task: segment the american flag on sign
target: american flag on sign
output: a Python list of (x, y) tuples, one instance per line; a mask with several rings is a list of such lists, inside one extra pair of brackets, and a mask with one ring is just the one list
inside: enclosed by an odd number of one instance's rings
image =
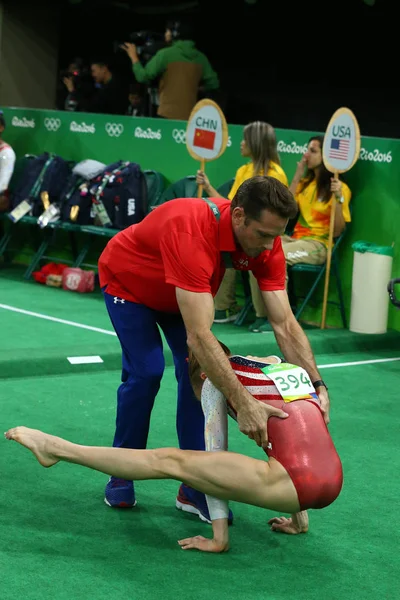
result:
[(333, 138), (331, 142), (329, 154), (329, 158), (343, 160), (347, 160), (350, 145), (350, 141), (341, 139), (341, 140)]

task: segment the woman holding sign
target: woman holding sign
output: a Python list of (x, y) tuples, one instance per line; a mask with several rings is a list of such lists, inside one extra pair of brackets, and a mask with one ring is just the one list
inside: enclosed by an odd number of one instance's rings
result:
[[(282, 236), (282, 246), (287, 265), (291, 266), (298, 263), (321, 265), (326, 262), (327, 256), (331, 209), (333, 197), (336, 197), (335, 208), (335, 221), (334, 238), (338, 237), (344, 230), (347, 222), (351, 221), (349, 206), (352, 193), (346, 183), (334, 177), (332, 173), (325, 167), (322, 155), (324, 136), (320, 135), (311, 137), (308, 143), (307, 150), (299, 162), (295, 173), (289, 188), (295, 198), (299, 208), (299, 216), (293, 232), (291, 236), (287, 235)], [(272, 331), (266, 319), (258, 328), (251, 328), (253, 332), (262, 333)], [(261, 302), (261, 295), (259, 291), (252, 291), (253, 303), (256, 307), (254, 297), (258, 295)], [(341, 153), (340, 148), (334, 152)]]
[[(243, 132), (243, 139), (240, 146), (242, 156), (251, 159), (248, 163), (243, 165), (237, 170), (232, 187), (227, 197), (232, 200), (241, 184), (248, 179), (256, 175), (267, 175), (275, 178), (285, 185), (289, 185), (287, 177), (280, 164), (280, 160), (277, 149), (277, 141), (274, 128), (266, 122), (256, 121), (245, 125)], [(227, 269), (225, 275), (215, 299), (215, 314), (214, 323), (227, 323), (235, 320), (240, 309), (236, 303), (235, 269)], [(259, 327), (267, 321), (265, 305), (260, 294), (256, 278), (249, 272), (251, 290), (256, 316), (256, 321), (249, 329), (257, 331)], [(203, 171), (197, 171), (196, 183), (202, 185), (209, 197), (222, 197), (212, 185)]]
[(286, 419), (270, 419), (268, 425), (269, 446), (265, 451), (269, 457), (268, 462), (227, 451), (227, 413), (236, 420), (236, 414), (221, 392), (207, 379), (193, 353), (189, 358), (189, 372), (194, 392), (202, 404), (205, 417), (205, 431), (206, 451), (196, 451), (168, 448), (141, 450), (81, 446), (36, 430), (18, 427), (5, 433), (7, 439), (14, 440), (31, 450), (42, 466), (49, 467), (61, 461), (79, 464), (119, 478), (135, 480), (156, 479), (175, 479), (205, 493), (213, 528), (213, 539), (198, 536), (178, 541), (182, 549), (195, 549), (211, 552), (223, 552), (229, 550), (228, 521), (228, 500), (293, 514), (291, 518), (279, 517), (269, 520), (272, 530), (295, 534), (308, 531), (307, 508), (320, 509), (332, 503), (340, 493), (343, 481), (342, 465), (324, 421), (318, 398), (306, 372), (299, 367), (282, 362), (277, 356), (264, 358), (232, 356), (228, 348), (221, 344), (239, 381), (257, 400), (277, 406), (290, 416)]
[(336, 196), (336, 207), (334, 237), (338, 237), (344, 230), (347, 222), (351, 221), (349, 206), (351, 195), (351, 191), (345, 182), (333, 177), (332, 173), (328, 171), (323, 162), (322, 151), (325, 136), (313, 136), (308, 143), (307, 151), (299, 162), (289, 189), (293, 194), (299, 206), (300, 215), (291, 237), (283, 235), (282, 242), (287, 264), (292, 265), (298, 262), (317, 265), (326, 263), (331, 209), (333, 196)]

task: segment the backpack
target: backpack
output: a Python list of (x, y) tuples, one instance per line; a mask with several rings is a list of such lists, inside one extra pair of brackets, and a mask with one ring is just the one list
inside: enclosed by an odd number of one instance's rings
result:
[(119, 229), (123, 229), (142, 220), (147, 213), (147, 188), (145, 176), (138, 164), (124, 161), (119, 161), (108, 166), (96, 177), (86, 184), (81, 185), (68, 199), (68, 206), (63, 209), (63, 218), (84, 225), (94, 224), (99, 226)]
[(10, 196), (11, 208), (16, 210), (25, 200), (32, 207), (23, 214), (30, 212), (31, 216), (39, 217), (47, 207), (51, 204), (58, 201), (62, 189), (71, 173), (73, 163), (67, 161), (57, 155), (46, 152), (38, 156), (27, 160), (22, 173)]
[[(59, 201), (60, 217), (62, 221), (74, 223), (81, 225), (91, 223), (90, 211), (91, 207), (89, 203), (86, 203), (87, 206), (81, 206), (81, 197), (87, 195), (90, 184), (90, 180), (96, 176), (106, 168), (106, 164), (88, 159), (86, 159), (76, 164), (65, 184), (64, 188), (61, 192)], [(114, 163), (115, 166), (120, 163)]]

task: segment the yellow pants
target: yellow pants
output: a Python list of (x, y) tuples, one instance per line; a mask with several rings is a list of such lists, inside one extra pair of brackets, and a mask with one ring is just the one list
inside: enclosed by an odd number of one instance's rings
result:
[(226, 271), (217, 293), (214, 299), (215, 310), (226, 310), (230, 308), (234, 308), (236, 305), (236, 270), (232, 268), (228, 268)]

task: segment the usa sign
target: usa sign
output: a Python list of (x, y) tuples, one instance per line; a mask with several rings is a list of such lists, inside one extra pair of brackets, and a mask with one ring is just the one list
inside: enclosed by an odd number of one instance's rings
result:
[(187, 123), (186, 136), (186, 143), (188, 151), (192, 157), (202, 162), (216, 159), (225, 151), (228, 140), (228, 131), (225, 117), (219, 106), (213, 101), (209, 99), (205, 99), (198, 102), (193, 109)]
[(349, 108), (342, 107), (333, 114), (326, 130), (323, 147), (323, 160), (327, 169), (333, 173), (342, 173), (348, 171), (354, 164), (357, 160), (360, 152), (360, 132), (358, 123), (354, 114)]

